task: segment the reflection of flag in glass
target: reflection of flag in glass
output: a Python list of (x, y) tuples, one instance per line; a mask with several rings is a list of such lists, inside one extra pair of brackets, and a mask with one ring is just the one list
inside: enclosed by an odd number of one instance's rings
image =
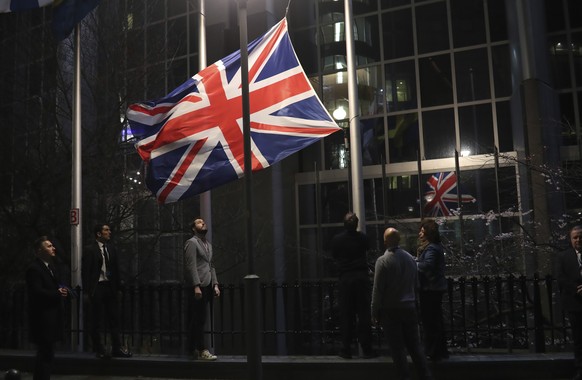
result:
[[(424, 207), (424, 213), (428, 216), (447, 216), (452, 215), (451, 210), (455, 210), (458, 209), (458, 193), (457, 178), (455, 172), (440, 172), (432, 175), (427, 182), (427, 190), (424, 195), (425, 200), (427, 202)], [(472, 196), (468, 194), (463, 194), (461, 188), (461, 202), (466, 203), (473, 203), (477, 200)]]

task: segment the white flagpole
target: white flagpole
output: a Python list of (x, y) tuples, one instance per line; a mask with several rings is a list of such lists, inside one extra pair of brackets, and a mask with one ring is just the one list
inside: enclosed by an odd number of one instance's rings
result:
[(366, 229), (365, 218), (365, 210), (363, 194), (362, 157), (361, 148), (359, 102), (357, 83), (355, 54), (354, 37), (353, 29), (354, 27), (352, 7), (352, 0), (344, 0), (345, 10), (344, 22), (345, 26), (346, 51), (348, 82), (349, 120), (350, 144), (350, 162), (352, 195), (353, 211), (360, 219), (359, 230), (365, 233)]
[[(80, 22), (75, 26), (74, 43), (74, 84), (72, 126), (72, 189), (70, 219), (71, 229), (71, 279), (73, 290), (81, 285), (81, 258), (82, 236), (81, 210), (82, 202), (82, 159), (81, 118), (81, 77)], [(73, 351), (75, 348), (75, 330), (77, 330), (76, 350), (80, 353), (83, 349), (83, 340), (82, 336), (83, 324), (83, 312), (82, 297), (77, 297), (76, 302), (77, 308), (73, 307), (71, 311), (72, 315), (72, 338)]]
[[(198, 62), (199, 64), (199, 72), (207, 66), (206, 28), (205, 5), (205, 0), (199, 0), (199, 31), (198, 35), (199, 43), (199, 52), (198, 50), (199, 58)], [(200, 195), (200, 210), (201, 216), (205, 221), (208, 227), (207, 239), (212, 242), (212, 218), (211, 195), (211, 191), (209, 190)]]

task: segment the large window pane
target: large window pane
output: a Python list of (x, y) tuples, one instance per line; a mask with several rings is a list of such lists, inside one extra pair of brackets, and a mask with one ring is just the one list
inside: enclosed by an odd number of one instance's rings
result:
[(309, 184), (307, 185), (302, 185), (298, 186), (298, 201), (299, 220), (299, 225), (313, 225), (317, 223), (316, 216), (316, 186), (313, 184)]
[(186, 16), (173, 19), (168, 22), (168, 34), (172, 38), (168, 38), (167, 47), (170, 57), (178, 57), (186, 55), (187, 51), (187, 22)]
[(513, 82), (511, 74), (509, 54), (509, 45), (501, 45), (499, 46), (493, 46), (491, 50), (492, 54), (493, 70), (495, 93), (495, 97), (504, 97), (512, 95), (512, 82)]
[(505, 0), (487, 0), (488, 10), (488, 14), (490, 33), (490, 41), (495, 42), (509, 39), (508, 38), (507, 33), (507, 21), (505, 9)]
[(449, 44), (447, 20), (447, 12), (445, 2), (440, 2), (416, 7), (416, 21), (418, 41), (418, 50), (420, 54), (436, 51), (445, 50), (449, 48)]
[(568, 47), (567, 40), (565, 35), (559, 35), (557, 36), (548, 36), (549, 47), (550, 51), (550, 60), (553, 73), (554, 84), (557, 89), (571, 88), (572, 84), (570, 74), (569, 60), (568, 55), (570, 50)]
[(487, 53), (487, 49), (480, 49), (460, 52), (455, 54), (455, 58), (457, 87), (457, 98), (458, 102), (463, 102), (472, 101), (490, 98), (490, 86)]
[(413, 109), (417, 107), (416, 81), (415, 68), (415, 64), (413, 60), (385, 65), (385, 76), (386, 84), (385, 88), (386, 106), (388, 112), (391, 112), (408, 109)]
[[(496, 175), (495, 168), (472, 170), (461, 170), (461, 180), (462, 188), (475, 198), (475, 202), (470, 205), (467, 203), (464, 204), (464, 211), (484, 213), (491, 211), (497, 212), (498, 208), (502, 212), (511, 209), (518, 210), (515, 167), (500, 167)], [(498, 196), (499, 198), (499, 207), (498, 204)]]
[(483, 0), (451, 0), (451, 15), (453, 34), (453, 41), (454, 47), (463, 47), (473, 45), (482, 44), (486, 42), (485, 33), (485, 24)]
[[(384, 111), (383, 104), (383, 92), (381, 78), (380, 66), (374, 66), (372, 67), (363, 68), (357, 70), (357, 78), (360, 107), (360, 116), (374, 115)], [(345, 97), (347, 99), (347, 93)]]
[(453, 103), (450, 56), (447, 54), (437, 56), (424, 58), (419, 60), (420, 70), (421, 103), (422, 107), (428, 107)]
[(564, 11), (561, 2), (557, 2), (554, 0), (545, 0), (546, 27), (548, 32), (554, 32), (566, 29), (565, 28), (565, 24)]
[(568, 0), (568, 11), (570, 19), (570, 27), (573, 28), (578, 28), (582, 27), (582, 19), (580, 16), (582, 13), (582, 2), (578, 0)]
[[(325, 170), (334, 169), (342, 169), (348, 167), (348, 154), (345, 144), (346, 135), (347, 131), (343, 132), (339, 131), (325, 138), (324, 142), (325, 148)], [(309, 162), (305, 163), (307, 171), (313, 170), (313, 163)], [(316, 155), (314, 154), (305, 157), (307, 158), (315, 159)]]
[(497, 127), (499, 144), (499, 152), (509, 152), (514, 150), (513, 143), (513, 138), (511, 118), (510, 104), (507, 100), (503, 102), (496, 102), (497, 123)]
[(170, 0), (169, 2), (168, 0), (168, 16), (170, 17), (183, 14), (186, 13), (187, 9), (187, 4), (189, 3), (182, 1), (174, 1)]
[(410, 176), (396, 176), (387, 178), (387, 194), (386, 198), (388, 214), (391, 218), (413, 218), (420, 217), (418, 181), (418, 175), (412, 175)]
[(351, 196), (351, 190), (347, 181), (345, 182), (325, 183), (321, 184), (321, 201), (322, 223), (334, 223), (341, 222), (346, 212), (350, 210)]
[(407, 114), (392, 116), (388, 117), (389, 156), (390, 157), (389, 162), (394, 163), (412, 161), (416, 161), (417, 159), (419, 144), (418, 113), (410, 113), (412, 114)]
[(385, 137), (383, 119), (381, 118), (376, 118), (370, 119), (361, 120), (360, 124), (361, 128), (362, 161), (364, 165), (377, 165), (382, 163), (384, 157), (385, 159)]
[(147, 35), (146, 44), (147, 42), (146, 48), (147, 62), (150, 63), (157, 62), (165, 60), (166, 44), (165, 23), (159, 23), (154, 25), (150, 26), (146, 29), (146, 37)]
[(316, 0), (303, 0), (300, 2), (291, 2), (289, 10), (289, 23), (295, 27), (293, 28), (299, 28), (314, 25), (316, 12), (315, 11), (315, 6)]
[(316, 34), (315, 29), (306, 29), (291, 34), (292, 43), (297, 47), (301, 47), (294, 49), (304, 70), (308, 75), (311, 74), (317, 73), (317, 55)]
[(455, 147), (455, 130), (453, 109), (440, 110), (425, 112), (422, 113), (423, 123), (423, 130), (424, 150), (426, 159), (432, 159), (454, 157)]
[(384, 58), (386, 60), (414, 55), (414, 51), (412, 27), (412, 23), (411, 8), (402, 10), (384, 13), (382, 17), (383, 40), (384, 48)]
[(559, 95), (559, 99), (561, 116), (560, 125), (561, 123), (561, 127), (562, 145), (578, 145), (576, 130), (575, 119), (574, 102), (572, 93), (564, 93)]
[(383, 9), (387, 9), (404, 5), (410, 4), (412, 0), (381, 0), (381, 8)]
[(459, 120), (461, 147), (461, 155), (471, 155), (493, 153), (494, 149), (493, 123), (492, 119), (491, 104), (482, 104), (473, 106), (459, 107)]
[(147, 19), (150, 23), (164, 19), (165, 15), (165, 8), (166, 0), (147, 0)]
[(572, 34), (572, 49), (577, 86), (579, 87), (582, 86), (582, 33), (578, 32)]
[(357, 62), (358, 65), (364, 65), (370, 63), (376, 62), (380, 60), (380, 52), (379, 47), (380, 41), (379, 36), (378, 19), (377, 14), (373, 16), (356, 18), (355, 23), (354, 37), (355, 41), (355, 50)]

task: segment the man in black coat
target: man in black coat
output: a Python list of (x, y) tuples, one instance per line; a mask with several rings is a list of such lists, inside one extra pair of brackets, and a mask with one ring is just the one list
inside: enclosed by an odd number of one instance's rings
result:
[(59, 283), (59, 274), (54, 263), (54, 258), (56, 254), (56, 249), (46, 236), (42, 236), (34, 242), (35, 259), (26, 271), (26, 279), (29, 307), (30, 335), (31, 341), (37, 345), (36, 359), (33, 377), (34, 380), (41, 380), (50, 379), (52, 363), (54, 356), (54, 346), (56, 342), (62, 340), (64, 329), (64, 308), (63, 301), (68, 295), (68, 288)]
[(576, 380), (582, 380), (582, 272), (582, 225), (576, 225), (570, 231), (570, 238), (571, 248), (570, 248), (559, 253), (556, 260), (556, 274), (561, 294), (561, 301), (563, 310), (566, 311), (572, 328), (572, 336), (574, 344), (574, 351), (576, 374), (573, 379)]
[(363, 358), (371, 358), (377, 355), (372, 349), (371, 318), (371, 293), (372, 287), (366, 252), (369, 248), (369, 242), (366, 235), (357, 230), (359, 220), (355, 213), (349, 212), (344, 217), (344, 231), (334, 236), (331, 241), (331, 248), (333, 257), (337, 262), (339, 274), (338, 293), (339, 310), (341, 322), (340, 327), (342, 338), (342, 347), (338, 356), (349, 360), (352, 356), (351, 348), (352, 341), (356, 336), (363, 352)]
[(111, 237), (111, 230), (108, 224), (97, 224), (94, 228), (95, 240), (84, 248), (82, 260), (82, 280), (85, 298), (88, 306), (92, 344), (93, 350), (100, 359), (108, 356), (105, 348), (101, 341), (101, 333), (105, 324), (109, 329), (111, 336), (112, 350), (110, 354), (114, 357), (131, 357), (132, 353), (123, 347), (120, 336), (120, 313), (119, 302), (120, 276), (117, 252), (113, 245), (109, 244)]

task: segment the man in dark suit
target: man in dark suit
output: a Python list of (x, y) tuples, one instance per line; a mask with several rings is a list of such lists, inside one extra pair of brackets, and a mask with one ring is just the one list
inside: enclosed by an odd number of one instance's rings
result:
[(371, 284), (367, 256), (369, 245), (368, 237), (363, 233), (357, 230), (359, 219), (355, 213), (349, 212), (344, 217), (344, 231), (334, 236), (330, 243), (333, 258), (337, 261), (339, 274), (338, 291), (340, 322), (340, 330), (342, 338), (342, 347), (338, 356), (347, 359), (352, 359), (352, 342), (356, 335), (362, 350), (363, 358), (371, 358), (377, 356), (372, 347), (371, 318)]
[(196, 218), (191, 222), (190, 227), (194, 235), (193, 237), (186, 241), (184, 248), (184, 278), (189, 314), (189, 343), (194, 351), (194, 359), (210, 361), (217, 359), (217, 356), (213, 354), (206, 348), (203, 335), (206, 318), (207, 309), (212, 305), (213, 297), (220, 297), (220, 291), (215, 269), (212, 261), (213, 253), (211, 243), (205, 238), (208, 230), (205, 221), (200, 218)]
[(41, 380), (50, 379), (52, 363), (54, 356), (54, 343), (62, 340), (64, 328), (64, 308), (63, 301), (68, 295), (68, 287), (59, 284), (59, 274), (54, 263), (54, 258), (56, 254), (56, 249), (46, 236), (42, 236), (34, 242), (35, 259), (29, 267), (26, 273), (26, 281), (28, 294), (31, 341), (37, 345), (36, 359), (33, 377), (34, 380)]
[(112, 347), (111, 356), (124, 358), (131, 357), (132, 353), (122, 346), (120, 335), (120, 313), (119, 302), (120, 276), (117, 252), (114, 246), (110, 244), (111, 230), (108, 224), (97, 224), (94, 228), (95, 240), (84, 248), (82, 262), (82, 279), (85, 298), (88, 305), (92, 343), (94, 351), (99, 358), (104, 358), (108, 356), (104, 346), (101, 341), (101, 333), (105, 324), (110, 330)]
[(582, 225), (576, 225), (570, 231), (570, 248), (559, 253), (556, 260), (556, 274), (561, 294), (561, 299), (563, 310), (566, 311), (572, 328), (572, 336), (574, 344), (574, 353), (576, 372), (573, 380), (582, 380), (582, 272)]

